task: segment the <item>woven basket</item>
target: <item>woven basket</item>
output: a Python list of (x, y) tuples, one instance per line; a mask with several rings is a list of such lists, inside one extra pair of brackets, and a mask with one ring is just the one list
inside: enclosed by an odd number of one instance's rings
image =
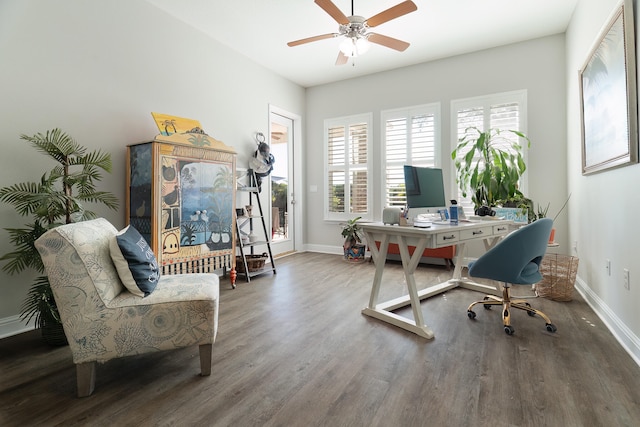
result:
[(536, 284), (536, 295), (556, 301), (562, 301), (567, 302), (573, 300), (573, 293), (577, 272), (579, 260), (577, 257), (557, 254), (546, 254), (540, 265), (540, 271), (543, 276), (543, 280)]
[[(266, 260), (269, 256), (265, 253), (259, 255), (252, 255), (254, 254), (245, 255), (247, 266), (249, 272), (254, 272), (262, 270), (264, 268)], [(245, 273), (244, 263), (241, 256), (236, 256), (236, 271), (239, 273)]]

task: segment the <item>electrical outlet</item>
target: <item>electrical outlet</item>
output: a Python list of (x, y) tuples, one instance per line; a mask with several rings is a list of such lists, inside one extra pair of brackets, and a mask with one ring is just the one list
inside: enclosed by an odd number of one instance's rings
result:
[(605, 264), (605, 268), (608, 276), (611, 276), (611, 261), (608, 259), (607, 259)]
[(630, 275), (629, 270), (625, 268), (624, 270), (623, 268), (624, 286), (626, 290), (630, 290)]

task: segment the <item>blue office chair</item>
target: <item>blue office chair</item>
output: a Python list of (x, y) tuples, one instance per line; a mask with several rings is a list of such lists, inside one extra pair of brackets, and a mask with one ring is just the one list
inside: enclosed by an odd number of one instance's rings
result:
[(495, 280), (503, 283), (503, 292), (502, 298), (492, 295), (488, 295), (481, 301), (474, 302), (468, 307), (467, 314), (470, 319), (476, 319), (476, 313), (471, 309), (478, 304), (483, 304), (485, 309), (489, 309), (494, 305), (502, 305), (502, 317), (505, 332), (509, 335), (514, 334), (514, 329), (511, 325), (511, 308), (523, 309), (531, 316), (539, 315), (546, 321), (546, 330), (550, 332), (556, 332), (557, 328), (545, 314), (533, 308), (523, 299), (511, 299), (510, 290), (512, 284), (520, 284), (531, 285), (540, 281), (543, 277), (538, 269), (546, 251), (553, 222), (550, 218), (542, 218), (509, 234), (494, 247), (488, 251), (474, 262), (469, 263), (469, 276), (474, 277)]

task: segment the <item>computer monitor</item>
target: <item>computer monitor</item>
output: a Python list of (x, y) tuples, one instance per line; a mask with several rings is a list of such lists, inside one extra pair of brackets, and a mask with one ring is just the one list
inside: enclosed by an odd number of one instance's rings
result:
[(415, 218), (419, 215), (428, 216), (435, 216), (439, 210), (446, 210), (446, 203), (443, 178), (442, 170), (438, 168), (416, 167), (408, 165), (404, 165), (404, 175), (407, 203), (410, 218)]

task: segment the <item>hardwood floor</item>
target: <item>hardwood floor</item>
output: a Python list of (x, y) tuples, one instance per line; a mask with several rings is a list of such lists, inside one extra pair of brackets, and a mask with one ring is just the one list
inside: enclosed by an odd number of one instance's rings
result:
[[(81, 426), (437, 426), (640, 426), (640, 369), (580, 297), (566, 303), (537, 298), (531, 304), (548, 314), (559, 329), (554, 335), (545, 331), (544, 321), (521, 312), (513, 313), (514, 336), (507, 336), (502, 329), (499, 310), (479, 310), (475, 322), (466, 317), (466, 306), (482, 294), (458, 288), (422, 302), (425, 320), (435, 333), (435, 339), (427, 340), (359, 313), (368, 302), (374, 270), (373, 264), (350, 265), (335, 255), (304, 253), (277, 259), (277, 275), (267, 274), (253, 278), (250, 283), (239, 281), (235, 291), (222, 281), (218, 340), (214, 346), (212, 376), (199, 377), (198, 347), (115, 360), (98, 366), (95, 394), (87, 398), (75, 398), (75, 370), (68, 347), (52, 348), (42, 343), (36, 331), (0, 340), (0, 426)], [(382, 299), (405, 294), (401, 265), (393, 263), (385, 270)], [(444, 267), (418, 267), (417, 283), (437, 283), (451, 276)]]

